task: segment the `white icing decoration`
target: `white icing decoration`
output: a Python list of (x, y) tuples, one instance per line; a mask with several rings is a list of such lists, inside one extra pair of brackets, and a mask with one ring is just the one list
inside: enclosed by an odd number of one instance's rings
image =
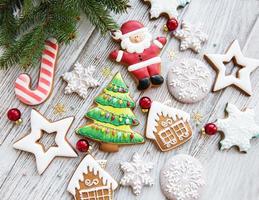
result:
[(172, 66), (168, 73), (168, 86), (171, 93), (176, 99), (184, 103), (193, 103), (197, 102), (201, 100), (209, 93), (211, 85), (212, 80), (211, 79), (211, 75), (207, 67), (204, 63), (199, 60), (195, 59), (181, 59), (175, 61)]
[(146, 132), (146, 137), (150, 139), (156, 140), (154, 133), (155, 132), (157, 132), (156, 126), (158, 125), (157, 122), (159, 119), (159, 115), (167, 116), (172, 118), (174, 121), (177, 120), (177, 117), (182, 119), (185, 123), (186, 122), (190, 120), (190, 114), (187, 113), (181, 110), (171, 107), (165, 105), (159, 102), (155, 101), (153, 101), (150, 108), (147, 121)]
[(151, 3), (151, 8), (150, 12), (151, 18), (157, 18), (163, 13), (167, 14), (170, 20), (172, 18), (176, 18), (178, 17), (178, 13), (177, 9), (180, 7), (183, 7), (191, 1), (192, 0), (143, 0)]
[(186, 21), (182, 21), (181, 29), (175, 31), (174, 34), (175, 37), (181, 40), (180, 49), (180, 50), (185, 51), (183, 50), (191, 49), (195, 52), (200, 52), (202, 43), (206, 42), (208, 39), (208, 35), (202, 31), (200, 26), (195, 25), (191, 25), (187, 22)]
[[(118, 187), (118, 183), (105, 171), (99, 163), (100, 162), (96, 160), (90, 155), (86, 155), (77, 168), (71, 179), (67, 188), (67, 191), (71, 193), (71, 194), (75, 196), (76, 192), (77, 191), (75, 190), (80, 188), (79, 181), (84, 181), (84, 174), (86, 174), (90, 172), (94, 174), (94, 175), (98, 175), (102, 180), (104, 185), (105, 185), (114, 190)], [(107, 162), (101, 161), (101, 163), (105, 163)]]
[(85, 99), (88, 95), (88, 88), (92, 87), (96, 87), (100, 85), (100, 84), (97, 80), (96, 82), (96, 78), (93, 78), (93, 74), (95, 70), (95, 66), (92, 66), (92, 65), (87, 68), (83, 67), (80, 63), (77, 62), (72, 72), (67, 72), (61, 77), (68, 83), (65, 89), (65, 94), (70, 94), (74, 92), (75, 92), (81, 97)]
[(169, 160), (161, 170), (160, 175), (160, 180), (161, 188), (166, 197), (170, 200), (195, 200), (199, 198), (200, 194), (202, 188), (205, 184), (203, 168), (200, 162), (196, 159), (188, 155), (181, 154), (173, 157)]
[(150, 186), (154, 184), (154, 181), (149, 174), (151, 170), (152, 170), (154, 165), (152, 162), (148, 162), (144, 161), (143, 160), (139, 155), (138, 153), (134, 153), (133, 157), (131, 162), (125, 162), (121, 163), (121, 169), (123, 170), (124, 174), (123, 178), (121, 179), (120, 184), (124, 186), (131, 186), (135, 195), (139, 195), (144, 185)]
[(99, 184), (99, 180), (97, 179), (92, 179), (94, 180), (88, 179), (85, 180), (85, 185), (88, 186), (98, 185)]
[[(37, 169), (39, 174), (42, 174), (46, 169), (55, 157), (77, 157), (77, 154), (66, 140), (66, 134), (72, 123), (75, 117), (70, 117), (54, 122), (50, 122), (45, 118), (38, 112), (32, 108), (31, 115), (31, 133), (22, 138), (13, 144), (13, 148), (29, 152), (34, 154), (36, 159)], [(42, 131), (45, 131), (49, 133), (56, 133), (55, 142), (57, 146), (52, 146), (45, 152), (41, 145), (37, 142), (42, 136)]]
[[(213, 65), (213, 67), (215, 67), (217, 71), (217, 76), (215, 85), (213, 90), (216, 91), (220, 90), (231, 85), (234, 85), (249, 95), (253, 94), (252, 93), (252, 89), (250, 79), (250, 75), (255, 69), (259, 67), (259, 60), (257, 59), (249, 58), (244, 56), (240, 48), (239, 44), (237, 40), (235, 40), (231, 45), (226, 53), (221, 55), (222, 54), (207, 54), (205, 55), (208, 60), (210, 60)], [(238, 77), (237, 77), (233, 75), (226, 75), (226, 67), (224, 63), (230, 62), (234, 57), (237, 64), (242, 66), (242, 67), (238, 72)]]
[(215, 124), (216, 124), (217, 128), (224, 133), (224, 139), (220, 142), (221, 146), (221, 150), (228, 149), (232, 147), (233, 146), (238, 146), (240, 151), (245, 151), (245, 152), (249, 150), (251, 146), (250, 141), (250, 139), (259, 135), (259, 125), (256, 124), (255, 119), (255, 114), (253, 109), (247, 109), (243, 112), (238, 109), (235, 105), (228, 103), (226, 109), (228, 113), (228, 117), (224, 119), (218, 119)]

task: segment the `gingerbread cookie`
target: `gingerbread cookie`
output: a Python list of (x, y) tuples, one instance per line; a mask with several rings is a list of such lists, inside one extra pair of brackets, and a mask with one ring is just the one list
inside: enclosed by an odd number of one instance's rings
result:
[[(32, 109), (31, 114), (31, 133), (25, 136), (13, 144), (13, 148), (32, 153), (35, 155), (38, 172), (41, 175), (46, 169), (55, 157), (76, 157), (78, 156), (66, 139), (66, 135), (75, 117), (68, 117), (58, 121), (52, 122), (49, 121), (44, 117), (36, 110)], [(39, 141), (42, 137), (44, 131), (50, 134), (56, 134), (55, 141), (56, 145), (51, 147), (46, 151), (43, 144), (42, 145)]]
[(113, 195), (114, 191), (118, 186), (117, 182), (104, 170), (107, 161), (101, 160), (95, 160), (91, 155), (87, 155), (81, 162), (74, 173), (70, 181), (68, 186), (67, 191), (73, 195), (75, 200), (114, 200)]
[(185, 21), (182, 21), (181, 28), (182, 29), (177, 30), (174, 32), (174, 36), (180, 40), (181, 40), (180, 49), (182, 51), (186, 51), (184, 50), (190, 49), (197, 53), (199, 53), (201, 49), (203, 43), (205, 43), (208, 39), (208, 35), (202, 31), (200, 26), (196, 25), (192, 25), (189, 23)]
[(154, 166), (153, 162), (149, 162), (143, 161), (143, 160), (138, 153), (134, 153), (133, 157), (131, 162), (125, 162), (121, 164), (121, 169), (123, 170), (124, 174), (123, 178), (121, 179), (120, 184), (124, 186), (128, 186), (132, 187), (134, 195), (138, 195), (140, 194), (143, 187), (144, 186), (151, 186), (155, 183), (152, 177), (151, 179), (150, 172)]
[(170, 200), (197, 200), (200, 196), (202, 189), (205, 184), (204, 171), (203, 167), (199, 161), (193, 157), (184, 154), (180, 154), (173, 157), (166, 162), (165, 166), (161, 169), (160, 176), (160, 182), (161, 188), (165, 196)]
[[(217, 91), (225, 88), (231, 85), (233, 85), (240, 89), (248, 95), (252, 95), (252, 88), (250, 79), (250, 75), (253, 71), (259, 67), (259, 60), (257, 59), (249, 58), (244, 56), (240, 48), (239, 44), (237, 40), (235, 40), (231, 45), (226, 53), (222, 55), (220, 54), (206, 54), (205, 57), (212, 66), (213, 67), (214, 67), (217, 72), (217, 76), (213, 91)], [(234, 64), (240, 67), (240, 69), (237, 73), (237, 75), (226, 75), (226, 68), (225, 63), (228, 63), (232, 61), (233, 59)]]
[(82, 66), (79, 62), (77, 62), (72, 72), (66, 72), (62, 77), (68, 84), (65, 89), (65, 94), (70, 94), (74, 92), (84, 99), (86, 99), (88, 96), (88, 88), (95, 87), (99, 86), (100, 84), (97, 80), (96, 82), (96, 78), (93, 78), (93, 74), (95, 70), (95, 66), (90, 66), (86, 68)]
[(135, 126), (139, 124), (137, 119), (132, 110), (135, 106), (135, 103), (129, 95), (129, 91), (127, 86), (123, 80), (120, 73), (118, 72), (102, 93), (95, 98), (95, 105), (86, 113), (86, 117), (89, 119), (87, 124), (76, 131), (78, 135), (84, 136), (95, 141), (100, 142), (100, 149), (107, 152), (115, 152), (119, 150), (118, 147), (120, 145), (135, 144), (143, 143), (144, 139), (141, 135), (135, 132), (131, 128), (131, 126)]
[(199, 101), (203, 99), (209, 92), (211, 87), (212, 81), (211, 74), (208, 69), (208, 68), (204, 63), (197, 59), (178, 59), (174, 61), (168, 73), (168, 78), (167, 80), (169, 92), (179, 101), (185, 103), (194, 103)]
[(148, 115), (146, 130), (146, 137), (150, 139), (155, 141), (161, 151), (168, 151), (173, 149), (183, 144), (189, 140), (192, 136), (192, 130), (189, 122), (190, 118), (189, 114), (183, 111), (163, 104), (155, 101), (153, 101)]
[(16, 79), (15, 84), (15, 93), (17, 98), (22, 102), (27, 105), (38, 105), (46, 101), (51, 94), (54, 83), (55, 69), (57, 59), (58, 49), (58, 44), (56, 39), (51, 38), (46, 41), (44, 50), (43, 50), (40, 70), (38, 84), (37, 88), (33, 90), (30, 88), (31, 80), (30, 76), (26, 74), (20, 74), (18, 78)]
[(166, 37), (158, 37), (154, 40), (152, 40), (152, 36), (148, 30), (143, 24), (138, 21), (132, 21), (134, 20), (125, 22), (122, 26), (120, 30), (112, 32), (112, 36), (115, 40), (120, 41), (122, 50), (116, 50), (112, 51), (109, 55), (110, 59), (127, 66), (128, 70), (135, 78), (138, 82), (138, 90), (144, 90), (148, 88), (152, 85), (157, 86), (161, 85), (164, 81), (164, 79), (161, 75), (161, 59), (159, 55), (161, 51), (166, 43)]
[(157, 18), (162, 14), (167, 14), (170, 19), (172, 18), (176, 18), (178, 17), (178, 13), (177, 9), (180, 7), (183, 7), (187, 5), (191, 0), (154, 0), (143, 0), (146, 2), (150, 2), (151, 6), (151, 8), (150, 12), (151, 18)]
[(255, 118), (255, 113), (253, 109), (247, 109), (243, 112), (238, 109), (235, 105), (228, 103), (226, 108), (227, 114), (228, 112), (228, 117), (224, 119), (218, 119), (215, 124), (216, 125), (218, 130), (224, 133), (224, 139), (220, 142), (221, 146), (220, 150), (228, 149), (232, 147), (233, 146), (238, 146), (240, 151), (242, 151), (247, 152), (250, 148), (251, 147), (250, 140), (251, 139), (259, 136), (259, 125), (256, 123)]

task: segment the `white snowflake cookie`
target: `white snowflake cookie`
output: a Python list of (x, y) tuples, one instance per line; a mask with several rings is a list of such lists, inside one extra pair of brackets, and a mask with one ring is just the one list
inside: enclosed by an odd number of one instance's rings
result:
[(151, 186), (155, 183), (152, 177), (151, 179), (150, 172), (153, 168), (154, 164), (152, 162), (148, 162), (144, 161), (143, 160), (138, 153), (135, 153), (132, 158), (132, 162), (125, 162), (121, 163), (121, 169), (123, 170), (124, 174), (123, 178), (121, 179), (120, 184), (124, 186), (131, 186), (134, 194), (139, 195), (140, 194), (143, 187), (144, 186)]
[(177, 59), (172, 65), (168, 73), (167, 84), (168, 82), (168, 88), (171, 94), (179, 101), (185, 103), (194, 103), (199, 101), (203, 99), (209, 92), (211, 88), (212, 83), (212, 79), (211, 74), (206, 64), (197, 59)]
[(198, 199), (201, 193), (202, 189), (205, 184), (204, 169), (200, 162), (195, 158), (188, 155), (181, 154), (173, 157), (169, 160), (161, 170), (160, 175), (160, 180), (161, 188), (165, 196), (170, 200), (194, 200)]
[(81, 97), (85, 99), (87, 98), (88, 94), (88, 88), (92, 87), (96, 87), (100, 85), (100, 84), (94, 77), (93, 79), (93, 74), (95, 70), (95, 66), (90, 66), (87, 68), (83, 67), (79, 62), (77, 62), (72, 72), (66, 72), (62, 77), (68, 84), (65, 89), (65, 94), (70, 94), (74, 92), (78, 94)]
[(226, 108), (227, 114), (228, 112), (228, 117), (224, 119), (218, 119), (215, 123), (218, 129), (218, 130), (223, 132), (225, 137), (224, 138), (220, 143), (221, 145), (221, 150), (228, 149), (232, 147), (233, 146), (238, 146), (240, 151), (242, 151), (246, 152), (250, 149), (251, 145), (250, 143), (250, 139), (259, 136), (259, 124), (258, 126), (255, 120), (255, 113), (253, 109), (247, 109), (244, 111), (240, 111), (235, 105), (228, 103)]
[(181, 28), (182, 29), (177, 30), (174, 32), (174, 36), (180, 40), (181, 40), (180, 49), (182, 51), (186, 51), (184, 50), (190, 49), (197, 53), (199, 53), (201, 49), (203, 43), (205, 43), (208, 39), (208, 35), (202, 31), (200, 25), (192, 25), (189, 23), (185, 21), (182, 21)]

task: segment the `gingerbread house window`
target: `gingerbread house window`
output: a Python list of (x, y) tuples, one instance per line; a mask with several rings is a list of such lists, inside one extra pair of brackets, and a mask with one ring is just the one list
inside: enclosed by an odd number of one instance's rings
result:
[(170, 147), (176, 144), (177, 144), (177, 138), (181, 141), (188, 137), (189, 135), (188, 129), (185, 124), (182, 120), (176, 121), (178, 122), (173, 122), (173, 120), (168, 120), (165, 122), (160, 124), (165, 127), (166, 126), (167, 126), (166, 128), (161, 130), (158, 134), (158, 135), (166, 147)]
[(98, 187), (89, 189), (81, 190), (80, 191), (80, 199), (83, 200), (112, 200), (112, 192), (110, 188), (106, 186), (102, 186), (104, 187)]

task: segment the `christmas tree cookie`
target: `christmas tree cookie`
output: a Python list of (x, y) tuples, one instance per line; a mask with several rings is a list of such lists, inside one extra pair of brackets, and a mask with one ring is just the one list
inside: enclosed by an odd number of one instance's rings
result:
[(101, 143), (100, 149), (107, 152), (114, 152), (118, 151), (118, 145), (136, 144), (144, 142), (144, 138), (139, 134), (131, 130), (131, 126), (135, 126), (139, 124), (137, 119), (131, 109), (135, 108), (135, 103), (129, 95), (128, 87), (124, 82), (122, 78), (120, 73), (117, 73), (112, 80), (100, 95), (95, 98), (95, 104), (85, 115), (89, 120), (87, 124), (81, 128), (77, 129), (76, 133), (80, 135)]

